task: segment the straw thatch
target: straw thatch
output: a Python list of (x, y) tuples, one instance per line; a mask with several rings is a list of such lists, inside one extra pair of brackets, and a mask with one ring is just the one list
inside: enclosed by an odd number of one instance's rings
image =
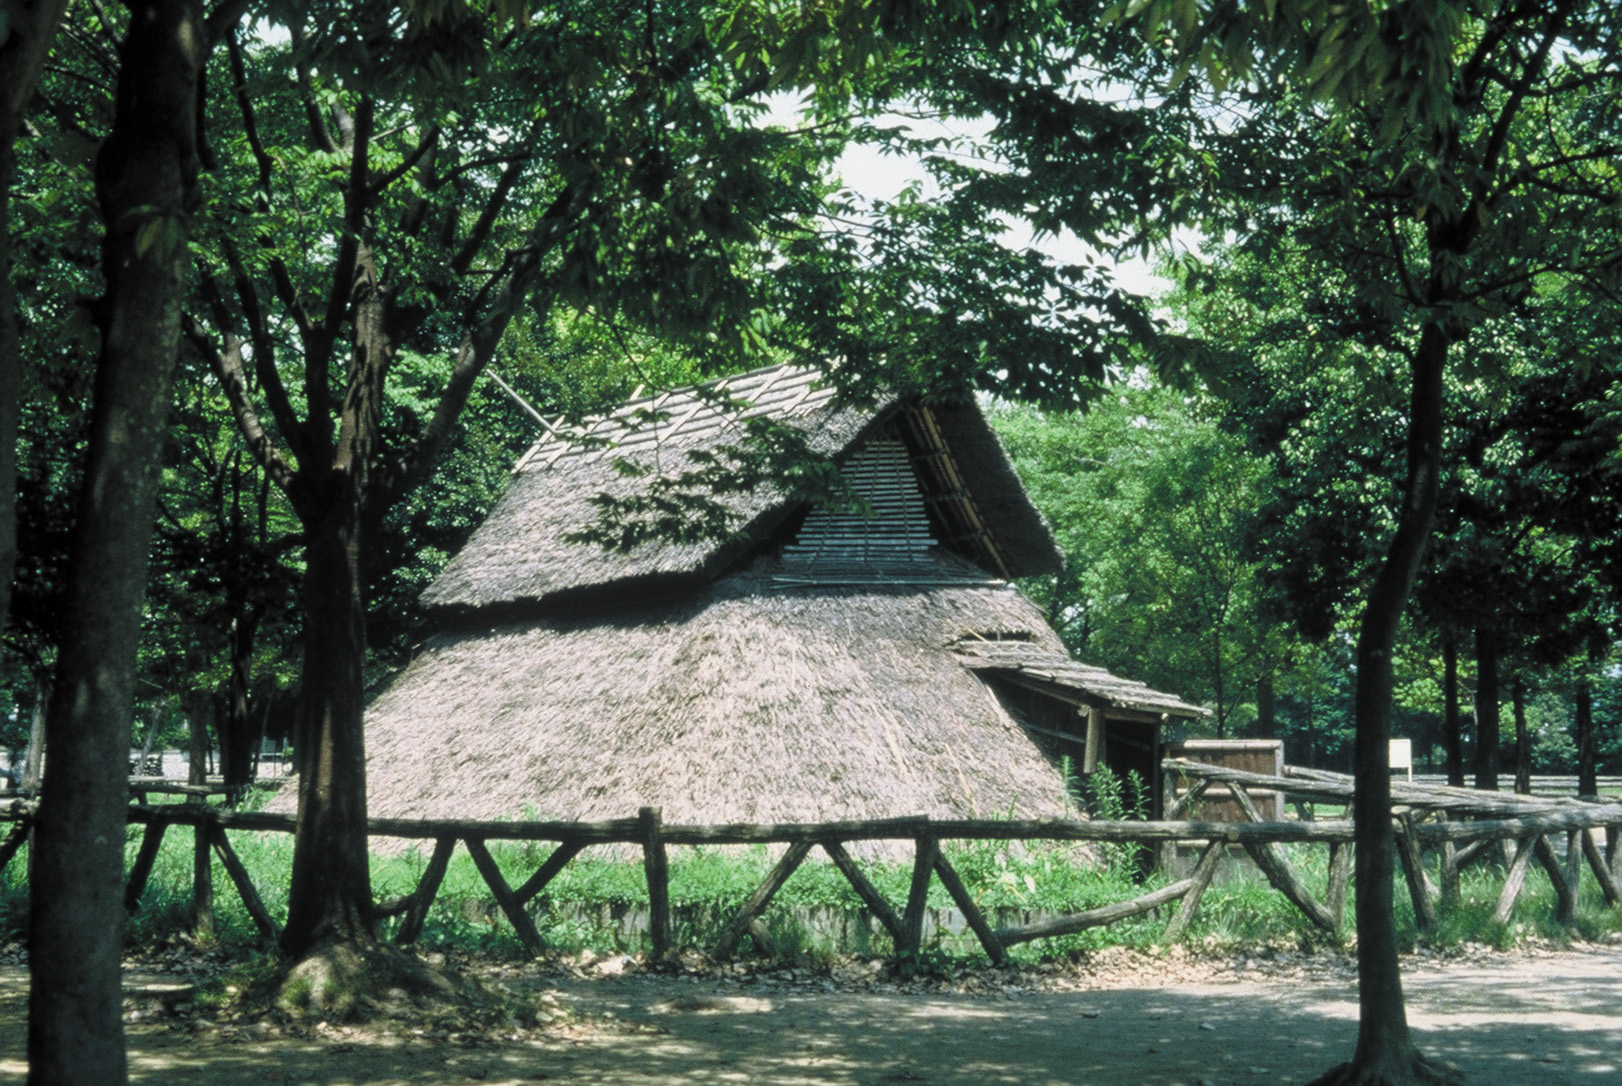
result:
[(1053, 652), (1061, 649), (1034, 605), (1007, 586), (906, 588), (782, 587), (770, 577), (776, 563), (769, 559), (677, 602), (598, 615), (552, 618), (435, 639), (368, 712), (369, 789), (376, 816), (490, 818), (532, 815), (565, 819), (625, 817), (643, 805), (660, 806), (667, 821), (809, 821), (900, 816), (1057, 816), (1068, 810), (1060, 777), (984, 685), (948, 651), (962, 637), (988, 632), (1026, 637)]
[[(633, 401), (597, 422), (543, 438), (521, 459), (508, 490), (484, 524), (424, 594), (424, 602), (443, 613), (474, 615), (500, 609), (509, 614), (559, 604), (580, 605), (583, 598), (609, 590), (618, 595), (678, 592), (696, 588), (743, 559), (804, 506), (770, 486), (724, 499), (739, 524), (733, 537), (685, 543), (647, 540), (625, 553), (570, 541), (570, 536), (599, 522), (598, 494), (622, 498), (648, 487), (652, 478), (677, 476), (693, 467), (692, 457), (739, 443), (746, 422), (765, 415), (803, 431), (811, 449), (841, 461), (863, 446), (869, 437), (911, 412), (928, 412), (913, 424), (929, 431), (913, 441), (920, 454), (948, 463), (954, 477), (937, 489), (961, 496), (929, 495), (947, 518), (972, 494), (975, 509), (964, 514), (994, 524), (1003, 568), (988, 571), (999, 576), (1028, 576), (1056, 570), (1061, 560), (1048, 525), (1030, 502), (982, 413), (973, 403), (917, 405), (893, 399), (861, 409), (840, 405), (812, 370), (781, 366)], [(627, 474), (619, 464), (633, 462), (644, 474)]]
[[(810, 371), (779, 367), (632, 403), (572, 435), (552, 434), (526, 453), (502, 502), (425, 595), (443, 629), (367, 712), (368, 792), (373, 815), (406, 818), (597, 820), (632, 816), (642, 805), (660, 807), (667, 822), (807, 822), (926, 815), (945, 818), (1073, 814), (1051, 741), (1046, 755), (1032, 737), (1077, 741), (1078, 703), (1120, 707), (1140, 724), (1200, 710), (1069, 661), (1057, 636), (1007, 578), (1051, 571), (1061, 561), (1054, 541), (978, 407), (893, 399), (861, 409), (841, 405)], [(744, 421), (762, 414), (801, 429), (814, 449), (833, 457), (863, 508), (815, 510), (770, 487), (725, 499), (742, 528), (730, 538), (680, 544), (650, 540), (622, 553), (568, 539), (598, 517), (593, 494), (625, 495), (737, 439)], [(1003, 678), (1044, 685), (1011, 694)], [(627, 476), (618, 460), (634, 461), (642, 472)]]

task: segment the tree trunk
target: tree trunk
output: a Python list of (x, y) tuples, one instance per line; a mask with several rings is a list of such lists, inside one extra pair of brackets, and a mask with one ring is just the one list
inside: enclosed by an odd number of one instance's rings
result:
[(1499, 705), (1499, 649), (1497, 630), (1490, 623), (1476, 627), (1475, 644), (1478, 670), (1476, 700), (1476, 714), (1475, 788), (1497, 791), (1500, 766), (1499, 751), (1501, 740)]
[(28, 745), (25, 753), (21, 786), (26, 792), (37, 793), (41, 785), (45, 747), (45, 724), (51, 688), (49, 680), (42, 680), (39, 684), (32, 713)]
[(1445, 630), (1442, 635), (1442, 645), (1444, 665), (1444, 732), (1443, 736), (1448, 784), (1453, 787), (1463, 787), (1465, 782), (1462, 741), (1462, 725), (1458, 701), (1458, 650), (1456, 637), (1451, 630)]
[(32, 851), (30, 938), (31, 987), (28, 1046), (31, 1086), (107, 1086), (127, 1081), (121, 1012), (120, 958), (123, 923), (123, 862), (133, 681), (157, 482), (180, 336), (180, 297), (185, 256), (184, 213), (197, 176), (193, 140), (197, 80), (207, 38), (198, 0), (135, 0), (122, 51), (113, 130), (96, 160), (96, 186), (107, 231), (102, 253), (107, 295), (89, 448), (70, 558), (64, 634), (47, 721), (48, 764)]
[(11, 133), (6, 131), (0, 145), (0, 632), (6, 628), (17, 556), (16, 451), (20, 420), (21, 376), (22, 365), (19, 318), (12, 278), (9, 212), (9, 197), (15, 170), (15, 150)]
[(1583, 796), (1597, 796), (1597, 763), (1592, 708), (1592, 685), (1589, 671), (1584, 670), (1579, 680), (1576, 693), (1576, 713), (1575, 726), (1578, 761), (1578, 795)]
[(1360, 1024), (1357, 1047), (1351, 1064), (1325, 1075), (1322, 1082), (1340, 1081), (1358, 1072), (1374, 1082), (1371, 1072), (1384, 1072), (1391, 1082), (1409, 1081), (1421, 1061), (1409, 1032), (1399, 966), (1394, 906), (1395, 837), (1391, 816), (1389, 747), (1394, 680), (1392, 654), (1399, 624), (1431, 532), (1438, 497), (1443, 418), (1443, 375), (1448, 347), (1448, 335), (1435, 323), (1426, 325), (1413, 359), (1407, 478), (1397, 531), (1370, 594), (1358, 638), (1355, 716), (1355, 907), (1359, 977)]
[(1519, 794), (1531, 794), (1531, 772), (1530, 743), (1526, 722), (1524, 681), (1518, 673), (1512, 684), (1512, 703), (1516, 742), (1515, 792)]
[(1271, 738), (1276, 737), (1277, 731), (1274, 680), (1271, 672), (1263, 672), (1257, 679), (1257, 709), (1258, 719), (1257, 730), (1260, 737)]
[(359, 568), (360, 504), (351, 476), (334, 471), (336, 495), (323, 519), (306, 525), (306, 573), (304, 582), (305, 654), (295, 728), (295, 745), (299, 768), (299, 810), (291, 877), (288, 921), (282, 937), (282, 950), (298, 959), (320, 944), (332, 942), (367, 943), (375, 942), (366, 829), (366, 798), (363, 724), (364, 605)]

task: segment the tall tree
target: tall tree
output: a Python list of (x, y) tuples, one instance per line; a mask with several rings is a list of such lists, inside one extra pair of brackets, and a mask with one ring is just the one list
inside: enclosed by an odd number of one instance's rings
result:
[[(222, 153), (214, 174), (222, 194), (202, 271), (202, 305), (187, 328), (191, 344), (213, 363), (246, 442), (300, 520), (304, 543), (304, 662), (295, 742), (300, 754), (299, 813), (284, 950), (321, 970), (375, 944), (366, 842), (363, 715), (365, 644), (364, 564), (376, 525), (430, 474), (479, 378), (515, 319), (573, 304), (621, 324), (659, 327), (716, 364), (767, 345), (761, 269), (772, 231), (794, 233), (818, 208), (817, 168), (832, 146), (820, 135), (769, 131), (749, 123), (763, 90), (814, 78), (831, 84), (862, 70), (884, 41), (887, 26), (867, 12), (839, 22), (751, 5), (733, 11), (694, 0), (676, 4), (562, 4), (504, 31), (467, 8), (413, 15), (386, 5), (364, 8), (357, 22), (330, 19), (325, 8), (288, 12), (286, 40), (234, 39), (209, 117)], [(406, 352), (443, 359), (441, 388), (387, 447), (383, 422), (395, 362)]]
[(1165, 19), (1191, 67), (1197, 63), (1219, 84), (1240, 87), (1224, 171), (1243, 198), (1226, 225), (1263, 251), (1304, 253), (1328, 280), (1359, 284), (1351, 304), (1333, 315), (1343, 334), (1381, 343), (1405, 360), (1407, 399), (1404, 462), (1391, 533), (1364, 609), (1357, 644), (1357, 909), (1361, 1016), (1354, 1059), (1317, 1080), (1321, 1083), (1397, 1084), (1446, 1080), (1450, 1075), (1417, 1053), (1407, 1026), (1397, 954), (1392, 896), (1394, 850), (1387, 759), (1393, 688), (1392, 656), (1399, 623), (1431, 533), (1441, 484), (1446, 367), (1483, 321), (1550, 283), (1606, 291), (1615, 274), (1614, 235), (1622, 199), (1614, 169), (1622, 51), (1614, 6), (1570, 0), (1507, 3), (1297, 4), (1263, 8), (1219, 6), (1190, 20), (1178, 5), (1148, 5), (1149, 20)]
[(147, 0), (133, 4), (123, 45), (114, 125), (97, 159), (96, 186), (107, 231), (101, 255), (106, 285), (90, 445), (72, 544), (65, 630), (46, 727), (50, 759), (43, 785), (31, 859), (29, 1078), (31, 1084), (106, 1084), (126, 1081), (120, 983), (124, 825), (133, 674), (159, 465), (179, 344), (187, 214), (196, 203), (195, 106), (208, 34), (199, 0)]

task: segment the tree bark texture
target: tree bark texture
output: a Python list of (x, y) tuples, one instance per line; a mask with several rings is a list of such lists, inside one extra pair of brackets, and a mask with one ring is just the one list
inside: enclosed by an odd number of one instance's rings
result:
[(374, 940), (366, 824), (363, 718), (364, 610), (359, 563), (360, 521), (359, 496), (348, 474), (333, 472), (334, 498), (324, 518), (306, 523), (307, 542), (303, 605), (305, 620), (305, 654), (295, 728), (295, 745), (299, 766), (299, 810), (291, 877), (288, 921), (282, 937), (282, 950), (298, 959), (323, 941), (370, 942)]
[(1518, 674), (1512, 684), (1512, 706), (1515, 731), (1516, 755), (1514, 791), (1518, 794), (1531, 794), (1531, 773), (1530, 740), (1526, 721), (1524, 681)]
[(1465, 784), (1462, 739), (1462, 724), (1458, 701), (1458, 645), (1454, 634), (1450, 631), (1445, 631), (1442, 636), (1442, 647), (1444, 666), (1443, 686), (1444, 694), (1444, 730), (1445, 768), (1449, 786), (1462, 788)]
[(156, 490), (180, 334), (180, 299), (186, 248), (182, 223), (195, 184), (194, 107), (205, 42), (201, 4), (194, 0), (136, 0), (123, 47), (113, 130), (96, 160), (96, 188), (107, 227), (102, 259), (107, 288), (89, 448), (70, 563), (66, 625), (47, 721), (48, 764), (42, 789), (31, 871), (29, 1081), (34, 1086), (106, 1086), (127, 1081), (121, 1014), (120, 956), (123, 919), (123, 869), (133, 678)]
[(1589, 674), (1585, 671), (1579, 680), (1576, 695), (1576, 711), (1575, 728), (1578, 759), (1578, 795), (1583, 796), (1596, 796), (1598, 792), (1597, 779), (1597, 762), (1592, 709), (1593, 705), (1592, 684)]
[(1363, 1068), (1391, 1067), (1405, 1075), (1418, 1058), (1408, 1027), (1399, 965), (1394, 906), (1395, 836), (1391, 818), (1389, 747), (1394, 680), (1392, 656), (1399, 624), (1430, 535), (1438, 500), (1443, 424), (1443, 376), (1450, 337), (1440, 325), (1427, 323), (1413, 358), (1406, 479), (1398, 527), (1372, 590), (1359, 630), (1355, 703), (1355, 913), (1358, 939), (1360, 1026), (1353, 1066)]
[(1475, 630), (1475, 647), (1477, 662), (1476, 721), (1475, 784), (1476, 789), (1497, 790), (1500, 765), (1499, 751), (1501, 740), (1498, 667), (1499, 653), (1497, 633), (1491, 625), (1482, 625)]

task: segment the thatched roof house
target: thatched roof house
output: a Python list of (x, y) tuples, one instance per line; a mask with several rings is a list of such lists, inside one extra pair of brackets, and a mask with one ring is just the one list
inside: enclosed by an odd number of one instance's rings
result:
[[(612, 818), (657, 805), (667, 821), (809, 821), (927, 814), (939, 817), (1061, 815), (1068, 806), (1055, 758), (1068, 753), (1079, 768), (1118, 756), (1151, 767), (1160, 722), (1202, 710), (1070, 661), (1040, 613), (1007, 579), (1056, 569), (1057, 548), (978, 407), (893, 400), (863, 409), (840, 406), (810, 371), (778, 367), (630, 403), (577, 434), (546, 436), (520, 461), (505, 497), (425, 595), (442, 629), (367, 713), (370, 809), (377, 816)], [(729, 443), (757, 416), (792, 425), (834, 461), (867, 508), (857, 512), (810, 506), (768, 486), (720, 499), (740, 527), (724, 540), (643, 541), (621, 553), (568, 538), (600, 521), (595, 496), (641, 494)]]

